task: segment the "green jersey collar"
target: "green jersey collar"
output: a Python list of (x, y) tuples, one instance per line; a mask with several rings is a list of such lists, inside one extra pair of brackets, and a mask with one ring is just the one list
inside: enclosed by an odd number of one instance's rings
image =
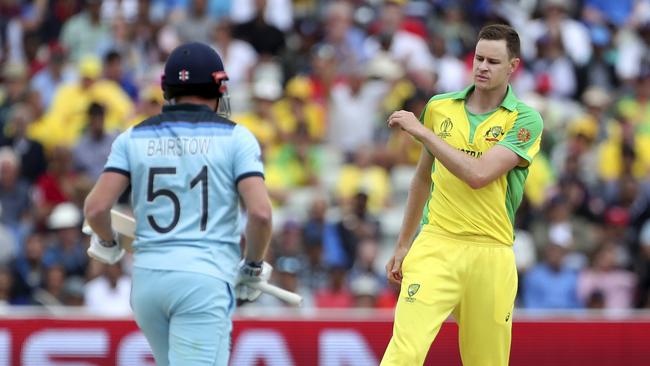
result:
[[(511, 85), (508, 85), (506, 95), (502, 102), (500, 106), (512, 112), (516, 110), (517, 105), (519, 101), (512, 90)], [(452, 99), (460, 100), (461, 99), (466, 99), (470, 92), (474, 90), (475, 86), (472, 84), (463, 90), (453, 94)]]

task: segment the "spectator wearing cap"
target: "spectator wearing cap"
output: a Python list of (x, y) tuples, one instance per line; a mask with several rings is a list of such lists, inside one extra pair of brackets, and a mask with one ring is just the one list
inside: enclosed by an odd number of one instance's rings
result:
[(75, 71), (66, 64), (67, 56), (65, 50), (60, 45), (56, 44), (48, 48), (48, 59), (47, 66), (35, 74), (30, 83), (31, 88), (40, 92), (42, 107), (47, 110), (52, 102), (57, 89), (62, 85), (74, 81), (76, 77)]
[(83, 135), (73, 150), (73, 157), (76, 170), (88, 176), (88, 178), (94, 182), (98, 179), (103, 170), (113, 142), (117, 136), (117, 132), (113, 131), (108, 133), (105, 130), (105, 109), (100, 103), (91, 103), (88, 109), (87, 118), (88, 122)]
[(569, 248), (566, 241), (553, 242), (549, 241), (544, 248), (544, 261), (534, 266), (523, 276), (522, 297), (522, 304), (524, 308), (541, 310), (542, 309), (573, 309), (582, 307), (577, 296), (577, 271), (566, 265), (565, 258)]
[(106, 109), (105, 120), (106, 131), (120, 131), (125, 128), (133, 111), (133, 104), (128, 96), (117, 83), (111, 80), (102, 79), (102, 65), (100, 60), (93, 56), (84, 56), (78, 65), (80, 78), (77, 82), (64, 85), (57, 90), (52, 104), (47, 116), (47, 124), (42, 127), (46, 132), (43, 143), (46, 147), (51, 148), (58, 145), (74, 146), (83, 132), (86, 122), (86, 114), (89, 105), (93, 102), (101, 103)]
[(60, 38), (63, 46), (69, 51), (69, 57), (72, 62), (77, 62), (85, 55), (90, 54), (99, 56), (99, 51), (98, 46), (105, 42), (110, 37), (110, 30), (107, 24), (101, 22), (101, 0), (84, 0), (82, 11), (67, 20), (62, 29)]
[(579, 273), (577, 289), (579, 300), (585, 303), (596, 294), (602, 294), (605, 309), (630, 309), (634, 304), (634, 296), (638, 280), (636, 274), (620, 268), (617, 264), (617, 251), (616, 247), (610, 244), (605, 244), (598, 248), (593, 254), (590, 266)]
[(54, 238), (48, 244), (44, 257), (47, 263), (60, 263), (63, 267), (67, 275), (73, 275), (84, 276), (88, 263), (88, 258), (86, 254), (86, 245), (83, 240), (81, 232), (82, 217), (79, 208), (71, 202), (66, 202), (58, 205), (54, 208), (47, 221), (48, 228), (54, 233)]
[(7, 132), (6, 137), (0, 139), (0, 147), (5, 146), (11, 147), (19, 158), (20, 162), (20, 177), (31, 184), (47, 170), (47, 162), (43, 145), (29, 136), (29, 131), (34, 119), (33, 109), (26, 104), (22, 103), (18, 103), (12, 107), (7, 125)]
[(252, 100), (252, 105), (248, 112), (233, 115), (232, 119), (238, 124), (242, 125), (249, 129), (256, 137), (263, 149), (273, 146), (283, 141), (285, 137), (282, 132), (279, 120), (273, 110), (273, 104), (281, 98), (283, 93), (281, 85), (273, 80), (258, 80), (251, 86)]
[(286, 135), (291, 135), (297, 133), (299, 129), (305, 130), (310, 143), (320, 143), (325, 136), (326, 131), (325, 118), (325, 111), (318, 103), (314, 102), (313, 97), (312, 85), (307, 77), (302, 75), (298, 75), (289, 80), (285, 88), (284, 97), (275, 103), (273, 107), (274, 111), (280, 122), (280, 127)]

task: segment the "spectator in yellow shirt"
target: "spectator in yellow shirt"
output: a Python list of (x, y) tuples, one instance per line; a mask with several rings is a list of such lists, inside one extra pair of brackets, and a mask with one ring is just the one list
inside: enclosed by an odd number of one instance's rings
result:
[(344, 165), (341, 169), (336, 187), (336, 195), (343, 206), (350, 202), (358, 192), (365, 192), (368, 196), (368, 209), (371, 213), (375, 214), (388, 205), (391, 193), (390, 177), (384, 168), (373, 163), (373, 151), (367, 147), (358, 149), (355, 154), (353, 163)]
[(286, 139), (280, 126), (279, 118), (273, 110), (273, 104), (282, 97), (282, 89), (280, 85), (273, 81), (261, 80), (252, 85), (252, 99), (253, 105), (250, 111), (245, 113), (232, 116), (233, 121), (244, 126), (250, 130), (257, 139), (264, 150), (273, 146)]
[(287, 84), (285, 90), (285, 97), (277, 102), (273, 107), (273, 112), (277, 116), (280, 126), (284, 134), (292, 134), (296, 132), (301, 124), (305, 125), (310, 141), (317, 143), (322, 141), (326, 132), (325, 117), (325, 113), (322, 106), (313, 100), (313, 92), (310, 80), (304, 76), (294, 76)]
[(133, 105), (126, 93), (115, 82), (101, 79), (102, 68), (100, 60), (93, 56), (85, 56), (79, 63), (79, 81), (61, 86), (57, 91), (46, 117), (48, 126), (43, 126), (48, 132), (46, 139), (43, 143), (49, 147), (57, 145), (73, 146), (81, 136), (85, 123), (85, 115), (91, 102), (96, 102), (106, 106), (106, 131), (120, 131), (126, 128), (129, 118), (133, 112)]

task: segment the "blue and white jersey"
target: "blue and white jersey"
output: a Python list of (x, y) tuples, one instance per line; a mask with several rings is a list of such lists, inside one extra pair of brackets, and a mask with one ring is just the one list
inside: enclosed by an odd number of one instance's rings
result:
[(215, 276), (233, 284), (240, 256), (240, 199), (237, 189), (238, 181), (251, 176), (263, 176), (263, 167), (259, 143), (249, 130), (217, 115), (206, 106), (186, 104), (163, 106), (163, 113), (148, 119), (122, 133), (115, 141), (105, 167), (105, 171), (121, 173), (130, 178), (134, 213), (137, 222), (134, 249), (134, 266), (151, 269), (191, 271)]

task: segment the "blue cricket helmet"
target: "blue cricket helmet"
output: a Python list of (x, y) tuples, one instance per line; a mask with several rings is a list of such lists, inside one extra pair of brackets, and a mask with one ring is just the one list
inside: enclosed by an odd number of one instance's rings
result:
[(221, 58), (214, 49), (205, 44), (197, 42), (192, 42), (181, 45), (172, 51), (165, 65), (164, 72), (161, 83), (165, 99), (169, 100), (179, 96), (190, 95), (198, 96), (210, 99), (215, 98), (221, 98), (226, 92), (226, 86), (224, 82), (228, 79)]

